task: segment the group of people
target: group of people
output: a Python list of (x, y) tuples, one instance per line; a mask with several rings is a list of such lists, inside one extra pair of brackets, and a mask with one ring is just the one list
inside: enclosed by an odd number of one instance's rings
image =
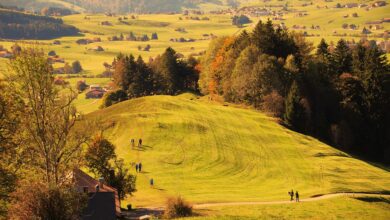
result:
[[(131, 139), (131, 144), (133, 150), (135, 147), (135, 139)], [(142, 141), (141, 137), (138, 141), (138, 146), (139, 148), (142, 147)]]
[[(142, 171), (142, 164), (141, 162), (136, 164), (135, 163), (135, 168), (137, 173), (141, 173)], [(131, 139), (131, 146), (133, 150), (135, 147), (135, 139)], [(154, 185), (154, 179), (152, 178), (150, 178), (149, 182), (151, 187), (155, 186)], [(138, 141), (138, 148), (142, 147), (142, 142), (143, 142), (141, 138)]]
[[(289, 192), (287, 193), (289, 194), (291, 199), (289, 200), (292, 201), (294, 200), (294, 191), (292, 190)], [(295, 196), (296, 202), (299, 202), (299, 194), (297, 190), (295, 193)]]
[(137, 173), (142, 171), (142, 163), (139, 163), (135, 165), (136, 171)]

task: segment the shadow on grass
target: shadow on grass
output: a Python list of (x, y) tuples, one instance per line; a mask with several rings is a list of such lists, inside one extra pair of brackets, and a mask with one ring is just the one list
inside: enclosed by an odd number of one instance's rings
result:
[(138, 151), (142, 151), (143, 152), (144, 151), (153, 149), (153, 147), (145, 145), (143, 145), (139, 147), (138, 146), (133, 148), (132, 150)]
[(382, 197), (358, 197), (354, 199), (356, 199), (362, 201), (371, 203), (376, 202), (381, 202), (385, 203), (390, 204), (390, 199)]
[(333, 146), (331, 142), (324, 139), (307, 134), (301, 133), (297, 131), (294, 131), (291, 127), (287, 125), (282, 122), (282, 123), (279, 124), (286, 129), (288, 129), (286, 133), (292, 134), (296, 134), (300, 135), (301, 139), (305, 141), (301, 141), (302, 144), (305, 144), (306, 140), (310, 140), (312, 138), (313, 140), (317, 140), (334, 148), (340, 151), (341, 152), (333, 153), (323, 153), (321, 152), (314, 155), (316, 157), (334, 156), (345, 157), (354, 158), (362, 161), (370, 165), (384, 170), (388, 172), (390, 172), (390, 165), (388, 162), (382, 161), (376, 161), (360, 152), (358, 152), (351, 150), (344, 149), (340, 147), (334, 145)]

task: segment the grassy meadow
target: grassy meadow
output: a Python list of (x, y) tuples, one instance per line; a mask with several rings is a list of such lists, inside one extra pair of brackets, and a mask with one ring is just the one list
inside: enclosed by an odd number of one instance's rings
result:
[(385, 220), (390, 218), (390, 203), (389, 199), (373, 197), (342, 197), (338, 198), (323, 200), (312, 202), (294, 203), (286, 205), (253, 205), (228, 207), (214, 207), (196, 210), (198, 217), (184, 218), (190, 220), (212, 220), (216, 219), (227, 220), (234, 220), (241, 219), (245, 220), (266, 219), (350, 219), (373, 220)]
[[(302, 199), (316, 195), (337, 192), (390, 192), (390, 172), (354, 158), (327, 145), (313, 138), (293, 132), (281, 126), (271, 118), (260, 112), (212, 102), (205, 97), (199, 98), (188, 93), (178, 96), (155, 96), (133, 99), (87, 115), (91, 119), (101, 120), (111, 125), (104, 135), (117, 146), (116, 152), (135, 173), (135, 168), (130, 164), (142, 162), (143, 172), (137, 174), (137, 192), (126, 200), (122, 205), (130, 203), (134, 206), (162, 206), (168, 196), (180, 195), (194, 203), (244, 201), (259, 201), (288, 200), (287, 192), (292, 189), (299, 191)], [(145, 145), (141, 148), (131, 149), (130, 142), (131, 138), (137, 139), (142, 138)], [(149, 183), (150, 178), (154, 178), (155, 186), (150, 188)]]
[[(76, 108), (88, 118), (109, 125), (104, 132), (105, 137), (115, 144), (118, 157), (123, 158), (126, 165), (137, 178), (137, 191), (121, 203), (124, 208), (128, 203), (136, 207), (162, 207), (168, 197), (180, 195), (192, 203), (239, 202), (289, 200), (290, 189), (298, 190), (302, 199), (329, 193), (349, 192), (390, 193), (390, 173), (388, 167), (382, 167), (357, 159), (314, 138), (291, 131), (282, 126), (272, 117), (247, 107), (217, 102), (188, 93), (177, 96), (150, 96), (126, 101), (104, 109), (99, 109), (101, 99), (86, 99), (83, 91), (75, 102)], [(189, 15), (209, 18), (211, 20), (186, 20), (184, 15), (150, 14), (136, 15), (136, 19), (129, 18), (125, 23), (117, 21), (119, 16), (110, 17), (102, 14), (87, 14), (83, 8), (75, 8), (81, 13), (62, 17), (65, 23), (75, 26), (83, 32), (78, 36), (58, 38), (60, 45), (54, 45), (52, 40), (29, 40), (17, 42), (24, 47), (36, 42), (47, 52), (53, 50), (68, 63), (79, 60), (84, 70), (81, 74), (69, 78), (63, 75), (74, 89), (78, 80), (85, 80), (88, 85), (98, 84), (103, 86), (110, 82), (111, 78), (96, 78), (105, 70), (103, 62), (111, 63), (118, 53), (140, 55), (146, 60), (155, 57), (169, 47), (186, 56), (204, 51), (208, 48), (210, 40), (205, 34), (220, 36), (232, 35), (253, 28), (259, 18), (251, 18), (254, 22), (242, 28), (231, 25), (231, 15)], [(243, 205), (232, 207), (213, 207), (194, 210), (199, 216), (185, 219), (325, 219), (390, 219), (390, 200), (360, 199), (343, 196), (337, 198), (294, 204)], [(329, 2), (314, 0), (313, 5), (301, 6), (311, 1), (256, 1), (240, 0), (241, 6), (263, 6), (288, 4), (294, 11), (285, 15), (284, 20), (273, 23), (284, 22), (291, 31), (293, 25), (320, 26), (319, 30), (301, 30), (316, 35), (306, 39), (317, 45), (322, 38), (335, 42), (341, 38), (333, 36), (333, 32), (346, 35), (345, 39), (360, 40), (347, 35), (360, 33), (366, 22), (390, 17), (390, 4), (368, 11), (359, 8), (345, 9), (334, 9), (334, 5), (347, 2), (339, 0)], [(108, 41), (107, 37), (126, 35), (132, 32), (137, 36), (158, 34), (159, 39), (145, 42), (131, 41)], [(84, 45), (75, 44), (77, 39), (100, 37), (102, 41)], [(208, 11), (228, 7), (209, 3), (200, 5), (200, 9)], [(142, 137), (144, 146), (132, 149), (129, 142), (133, 137), (136, 141)], [(341, 27), (343, 23), (359, 25), (359, 30), (346, 30)], [(171, 38), (194, 38), (195, 42), (170, 42)], [(7, 60), (0, 57), (0, 78), (5, 70)], [(0, 44), (9, 49), (15, 41), (2, 40)], [(376, 34), (390, 29), (390, 23), (383, 23), (383, 29), (372, 32)], [(134, 164), (143, 163), (143, 173), (136, 173)], [(151, 51), (139, 51), (138, 46), (144, 47), (151, 44)], [(98, 45), (105, 50), (100, 52), (90, 50)], [(360, 16), (343, 18), (347, 14), (356, 13)], [(298, 12), (307, 12), (308, 16), (298, 17)], [(112, 26), (99, 25), (104, 21), (111, 22)], [(149, 185), (150, 178), (154, 179), (154, 188)], [(185, 28), (186, 32), (177, 32), (176, 28)], [(57, 3), (69, 4), (59, 0), (50, 0)], [(56, 63), (54, 67), (63, 67), (63, 63)], [(374, 1), (354, 1), (370, 4)], [(269, 17), (260, 17), (263, 21)]]

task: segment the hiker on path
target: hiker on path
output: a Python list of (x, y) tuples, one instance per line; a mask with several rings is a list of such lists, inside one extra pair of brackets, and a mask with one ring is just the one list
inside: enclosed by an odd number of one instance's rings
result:
[(295, 194), (296, 200), (296, 202), (299, 202), (299, 194), (297, 190)]
[(133, 150), (135, 146), (135, 140), (133, 139), (131, 139), (131, 144)]
[(139, 169), (139, 165), (137, 164), (136, 164), (136, 171), (137, 173)]
[(150, 186), (153, 187), (154, 185), (154, 181), (152, 177), (150, 180)]
[(139, 172), (141, 172), (142, 168), (142, 163), (139, 163), (138, 168)]
[(139, 142), (138, 147), (142, 147), (142, 139), (139, 139)]
[(292, 201), (294, 200), (294, 192), (292, 189), (290, 193), (289, 191), (290, 198), (291, 196), (290, 201)]

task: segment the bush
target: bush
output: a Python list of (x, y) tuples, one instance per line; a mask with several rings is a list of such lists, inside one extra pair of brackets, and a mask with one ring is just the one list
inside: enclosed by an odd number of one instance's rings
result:
[(280, 117), (283, 115), (284, 111), (284, 103), (285, 101), (283, 97), (278, 94), (278, 92), (274, 91), (273, 91), (269, 94), (264, 96), (263, 98), (262, 109), (267, 112), (272, 114), (272, 115), (276, 117)]
[(11, 202), (9, 208), (8, 219), (47, 219), (68, 220), (79, 219), (82, 214), (82, 210), (87, 206), (87, 196), (74, 190), (74, 186), (71, 185), (67, 186), (67, 185), (49, 188), (45, 185), (35, 180), (31, 181), (23, 181), (18, 187), (16, 191), (11, 194)]
[(167, 200), (166, 209), (164, 214), (166, 218), (172, 218), (187, 217), (192, 215), (192, 206), (181, 197), (180, 196), (178, 197), (174, 197), (170, 198)]
[(128, 99), (126, 92), (120, 89), (118, 90), (106, 93), (103, 98), (103, 102), (102, 103), (101, 108), (105, 108), (117, 103), (124, 101)]
[(81, 80), (77, 82), (76, 87), (79, 92), (83, 92), (84, 90), (88, 88), (88, 86), (84, 80)]
[(73, 73), (78, 73), (82, 71), (83, 70), (81, 65), (79, 61), (77, 60), (72, 63), (72, 67)]

